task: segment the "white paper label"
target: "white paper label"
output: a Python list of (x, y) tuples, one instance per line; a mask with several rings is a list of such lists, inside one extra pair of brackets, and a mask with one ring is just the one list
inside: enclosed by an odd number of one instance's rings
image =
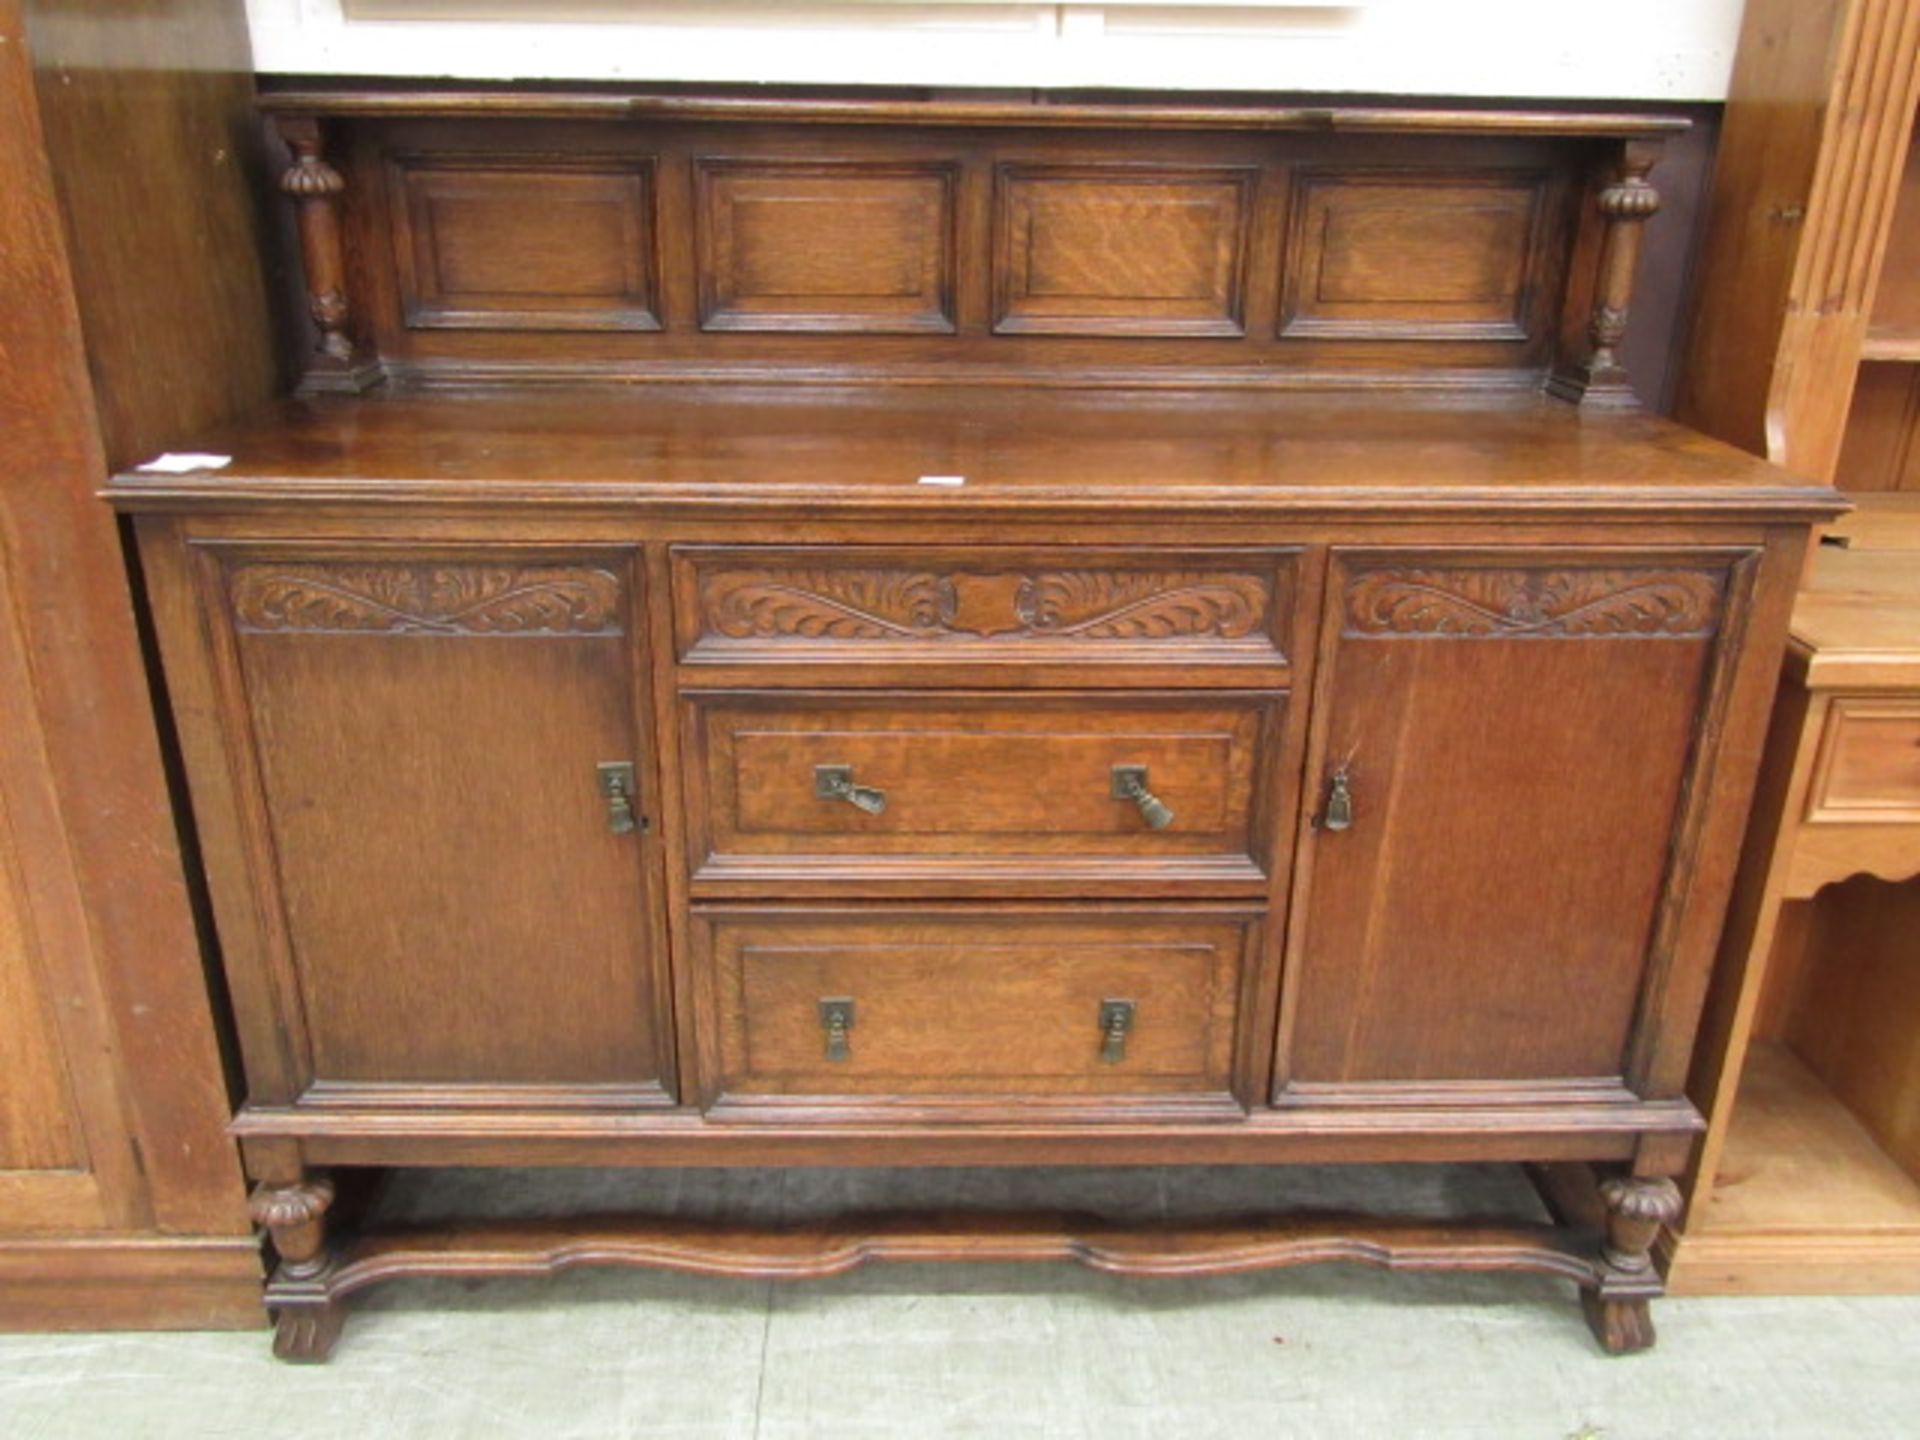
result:
[(222, 469), (233, 463), (230, 455), (168, 452), (135, 467), (140, 473), (163, 474), (183, 474), (197, 471)]

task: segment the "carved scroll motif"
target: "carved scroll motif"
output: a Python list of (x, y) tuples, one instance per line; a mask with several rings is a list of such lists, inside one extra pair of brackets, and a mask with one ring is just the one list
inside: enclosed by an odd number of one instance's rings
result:
[(466, 635), (619, 634), (623, 628), (620, 581), (610, 570), (584, 567), (517, 567), (420, 564), (412, 565), (246, 565), (234, 570), (230, 583), (231, 607), (241, 630), (251, 632), (370, 633)]
[(1713, 634), (1721, 607), (1723, 578), (1712, 571), (1532, 568), (1445, 569), (1363, 570), (1348, 583), (1344, 633), (1365, 636), (1541, 637), (1564, 638), (1627, 636), (1695, 637)]
[(1204, 571), (1127, 572), (1069, 571), (1011, 574), (941, 574), (903, 570), (810, 569), (772, 573), (717, 572), (703, 579), (703, 607), (713, 631), (729, 639), (963, 640), (1007, 636), (1101, 641), (1188, 638), (1240, 639), (1266, 635), (1272, 604), (1272, 581), (1265, 576)]

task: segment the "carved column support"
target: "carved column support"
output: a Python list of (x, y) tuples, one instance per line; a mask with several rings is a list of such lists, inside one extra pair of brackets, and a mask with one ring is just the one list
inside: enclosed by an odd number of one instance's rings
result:
[(323, 131), (317, 117), (292, 115), (278, 118), (278, 130), (291, 151), (292, 162), (280, 178), (280, 189), (295, 203), (310, 311), (319, 339), (301, 389), (364, 391), (379, 378), (376, 366), (353, 340), (340, 205), (346, 180), (323, 156)]
[(344, 1308), (331, 1293), (335, 1258), (327, 1234), (326, 1217), (335, 1200), (335, 1186), (327, 1176), (312, 1176), (293, 1182), (259, 1184), (248, 1199), (251, 1218), (268, 1231), (280, 1260), (266, 1287), (265, 1301), (276, 1320), (274, 1351), (277, 1358), (294, 1363), (323, 1363), (330, 1355), (344, 1323)]
[(1563, 397), (1588, 405), (1629, 408), (1638, 404), (1618, 352), (1626, 332), (1635, 277), (1646, 222), (1660, 209), (1661, 197), (1647, 177), (1661, 155), (1661, 146), (1658, 140), (1637, 139), (1625, 142), (1614, 177), (1599, 191), (1596, 201), (1604, 226), (1585, 337), (1586, 358), (1557, 372), (1549, 388)]
[(1615, 1177), (1600, 1183), (1600, 1196), (1606, 1211), (1607, 1227), (1602, 1255), (1607, 1264), (1623, 1274), (1641, 1275), (1653, 1272), (1652, 1247), (1662, 1227), (1678, 1220), (1683, 1202), (1677, 1184), (1671, 1178)]
[(335, 1198), (335, 1185), (327, 1177), (315, 1177), (291, 1184), (260, 1184), (249, 1198), (249, 1212), (254, 1222), (267, 1230), (280, 1257), (282, 1273), (290, 1279), (303, 1280), (317, 1276), (326, 1269), (329, 1259), (326, 1242), (325, 1216)]
[(1600, 1182), (1599, 1197), (1604, 1210), (1604, 1229), (1595, 1289), (1583, 1296), (1587, 1319), (1597, 1339), (1610, 1354), (1630, 1353), (1651, 1347), (1655, 1339), (1649, 1303), (1665, 1291), (1653, 1259), (1653, 1246), (1662, 1228), (1678, 1221), (1684, 1204), (1677, 1183), (1666, 1177), (1616, 1176)]

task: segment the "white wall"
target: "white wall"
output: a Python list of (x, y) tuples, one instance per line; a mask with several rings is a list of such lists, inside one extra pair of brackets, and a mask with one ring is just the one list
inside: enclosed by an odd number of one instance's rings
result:
[(1743, 0), (1246, 0), (1234, 5), (1196, 0), (1118, 0), (1105, 4), (1008, 4), (985, 0), (840, 0), (836, 3), (773, 3), (769, 0), (248, 0), (256, 63), (265, 72), (503, 78), (1030, 87), (1136, 86), (1158, 88), (1709, 100), (1725, 98)]

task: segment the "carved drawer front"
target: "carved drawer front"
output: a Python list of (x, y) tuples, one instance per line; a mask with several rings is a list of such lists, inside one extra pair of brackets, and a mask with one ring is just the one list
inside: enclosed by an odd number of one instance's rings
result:
[(704, 968), (706, 1098), (713, 1108), (828, 1102), (822, 1110), (880, 1100), (965, 1114), (967, 1097), (979, 1097), (1005, 1121), (1005, 1095), (1048, 1097), (1091, 1114), (1161, 1098), (1206, 1109), (1240, 1110), (1233, 1098), (1243, 958), (1254, 928), (1251, 916), (1216, 911), (1148, 912), (1094, 919), (1056, 910), (979, 916), (956, 912), (870, 915), (797, 911), (719, 914), (702, 924), (709, 951)]
[(833, 880), (932, 877), (1189, 883), (1202, 879), (1259, 889), (1266, 870), (1270, 778), (1265, 758), (1277, 744), (1285, 697), (1271, 693), (1137, 696), (721, 692), (688, 701), (689, 752), (698, 759), (688, 784), (697, 881)]
[(689, 662), (1068, 661), (1286, 666), (1296, 557), (1284, 551), (1033, 552), (1009, 549), (714, 549), (680, 546), (675, 553), (680, 655)]
[(1920, 700), (1837, 699), (1831, 705), (1817, 765), (1808, 817), (1812, 822), (1920, 823)]

